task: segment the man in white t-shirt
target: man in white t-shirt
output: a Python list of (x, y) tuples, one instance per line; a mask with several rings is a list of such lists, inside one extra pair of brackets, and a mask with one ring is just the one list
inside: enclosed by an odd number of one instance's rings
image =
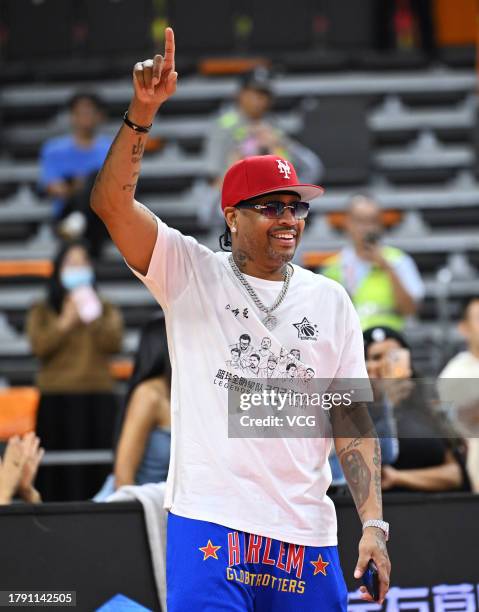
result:
[(479, 440), (478, 436), (479, 428), (479, 297), (475, 296), (466, 300), (462, 308), (459, 330), (467, 343), (467, 350), (462, 351), (450, 360), (439, 375), (438, 388), (441, 400), (447, 404), (454, 405), (459, 426), (464, 435), (468, 437), (468, 456), (467, 465), (472, 482), (474, 490), (479, 492)]
[[(312, 368), (320, 379), (366, 379), (362, 338), (358, 318), (345, 291), (339, 284), (289, 263), (303, 232), (309, 201), (322, 193), (321, 187), (299, 184), (293, 166), (282, 158), (267, 156), (248, 158), (233, 165), (225, 176), (221, 201), (227, 227), (221, 244), (232, 246), (232, 252), (213, 252), (165, 224), (133, 198), (147, 134), (158, 109), (176, 90), (173, 30), (166, 29), (165, 55), (134, 65), (134, 97), (92, 192), (91, 206), (103, 220), (125, 260), (161, 304), (165, 314), (172, 367), (171, 401), (172, 443), (165, 506), (169, 511), (167, 553), (168, 612), (207, 610), (253, 611), (346, 610), (347, 594), (337, 554), (337, 526), (334, 506), (326, 493), (332, 478), (328, 462), (331, 435), (312, 438), (262, 437), (228, 437), (228, 390), (260, 385), (260, 381), (230, 372), (231, 346), (254, 354), (266, 336), (271, 340), (270, 351), (276, 357), (289, 353), (289, 347), (301, 345), (301, 367)], [(378, 566), (381, 602), (388, 590), (390, 566), (385, 543), (389, 526), (382, 519), (379, 443), (372, 436), (334, 439), (363, 525), (355, 577), (360, 578), (372, 558)], [(363, 586), (363, 598), (372, 601)]]

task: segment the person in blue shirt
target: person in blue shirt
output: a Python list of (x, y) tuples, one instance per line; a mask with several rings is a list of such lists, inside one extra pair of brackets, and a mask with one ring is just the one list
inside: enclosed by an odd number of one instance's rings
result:
[(40, 187), (52, 198), (53, 206), (53, 217), (56, 222), (62, 218), (65, 207), (71, 198), (82, 191), (87, 179), (92, 173), (96, 173), (102, 165), (111, 144), (111, 138), (97, 133), (105, 118), (104, 105), (101, 99), (95, 94), (86, 92), (80, 92), (73, 95), (68, 104), (68, 108), (70, 113), (71, 133), (47, 140), (42, 148), (40, 158)]

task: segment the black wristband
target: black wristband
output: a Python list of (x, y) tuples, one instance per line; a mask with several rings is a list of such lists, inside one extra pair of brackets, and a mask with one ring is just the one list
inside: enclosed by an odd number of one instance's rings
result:
[(141, 126), (134, 123), (128, 118), (128, 111), (126, 111), (123, 117), (123, 120), (125, 124), (136, 132), (141, 133), (148, 133), (152, 127), (152, 123), (148, 126)]

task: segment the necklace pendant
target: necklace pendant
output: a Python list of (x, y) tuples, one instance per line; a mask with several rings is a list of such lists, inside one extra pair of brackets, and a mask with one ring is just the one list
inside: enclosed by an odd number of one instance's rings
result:
[(271, 331), (272, 330), (277, 326), (278, 322), (277, 318), (273, 315), (269, 314), (263, 319), (263, 323), (267, 329)]

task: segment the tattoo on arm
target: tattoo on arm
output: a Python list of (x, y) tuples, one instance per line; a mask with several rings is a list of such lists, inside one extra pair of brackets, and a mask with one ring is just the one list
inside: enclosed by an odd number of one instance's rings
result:
[(132, 146), (132, 156), (131, 161), (134, 163), (139, 163), (141, 160), (143, 156), (144, 150), (144, 145), (142, 141), (141, 137), (138, 137), (138, 142)]
[(119, 137), (120, 130), (116, 135), (108, 151), (102, 166), (97, 174), (92, 190), (92, 194), (93, 194), (101, 182), (103, 177), (103, 173), (106, 165), (112, 154), (113, 149)]
[(381, 554), (382, 559), (385, 561), (389, 560), (389, 558), (385, 540), (384, 536), (379, 536), (381, 535), (376, 534), (375, 540), (378, 548)]
[(152, 217), (156, 224), (156, 217), (152, 211), (150, 210), (145, 206), (139, 202), (137, 202), (137, 204), (140, 208), (142, 210), (151, 217)]
[[(138, 180), (134, 182), (129, 184), (125, 184), (121, 187), (123, 191), (134, 192), (136, 188)], [(132, 179), (134, 179), (139, 176), (140, 172), (134, 172), (132, 175)]]
[(376, 438), (374, 441), (374, 449), (373, 462), (375, 467), (374, 474), (374, 484), (376, 495), (377, 500), (380, 504), (382, 499), (381, 476), (381, 452), (379, 440)]
[(371, 472), (365, 461), (361, 452), (355, 449), (348, 450), (344, 449), (346, 451), (341, 454), (341, 464), (356, 505), (359, 510), (367, 500), (369, 496), (371, 477)]

